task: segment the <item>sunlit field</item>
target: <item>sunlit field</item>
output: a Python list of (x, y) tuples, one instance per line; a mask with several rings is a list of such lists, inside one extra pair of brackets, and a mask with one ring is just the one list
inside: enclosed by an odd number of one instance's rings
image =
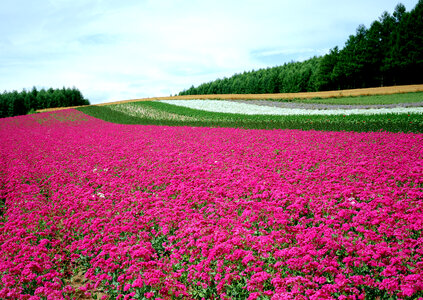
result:
[(113, 124), (74, 110), (63, 111), (0, 119), (1, 222), (0, 299), (298, 299), (413, 299), (423, 296), (422, 257), (423, 138), (421, 134), (409, 133), (296, 130), (280, 130)]
[(90, 106), (78, 108), (82, 112), (97, 118), (110, 122), (124, 124), (131, 124), (181, 126), (224, 127), (259, 129), (288, 129), (367, 132), (374, 131), (405, 132), (423, 132), (423, 126), (422, 107), (417, 106), (409, 107), (375, 108), (364, 109), (354, 106), (349, 108), (321, 109), (285, 108), (262, 106), (245, 103), (232, 102), (224, 100), (157, 100), (155, 101), (146, 101), (132, 102), (103, 106)]

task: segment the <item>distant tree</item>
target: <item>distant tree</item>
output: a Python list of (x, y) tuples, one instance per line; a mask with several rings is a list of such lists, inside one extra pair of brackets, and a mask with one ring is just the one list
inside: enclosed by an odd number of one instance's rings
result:
[(83, 97), (80, 91), (76, 88), (68, 89), (70, 88), (55, 89), (51, 88), (47, 90), (41, 89), (39, 92), (34, 86), (31, 91), (22, 90), (22, 92), (13, 91), (9, 92), (6, 91), (0, 95), (0, 117), (8, 117), (26, 114), (32, 109), (40, 109), (54, 107), (64, 107), (71, 106), (88, 105), (89, 101)]
[(15, 109), (14, 106), (15, 102), (14, 104), (13, 94), (11, 93), (7, 93), (6, 92), (5, 97), (7, 108), (7, 114), (5, 115), (9, 116), (7, 117), (14, 116)]
[(398, 43), (403, 45), (401, 53), (403, 61), (402, 75), (406, 83), (419, 83), (423, 82), (423, 1), (420, 0), (415, 7), (410, 13), (403, 13), (401, 6), (399, 9), (402, 13), (396, 13), (401, 15), (400, 20), (398, 23), (400, 32), (397, 37), (400, 41)]
[(35, 97), (34, 99), (31, 92), (27, 92), (24, 90), (25, 91), (24, 96), (24, 104), (25, 110), (24, 108), (25, 113), (29, 112), (32, 108), (33, 110), (33, 106), (35, 103)]
[(45, 89), (41, 89), (37, 94), (37, 100), (38, 107), (39, 109), (44, 108), (48, 108), (49, 106), (48, 107), (47, 96), (48, 98), (47, 93)]
[(11, 96), (13, 103), (13, 111), (12, 115), (14, 116), (26, 114), (25, 108), (24, 97), (23, 93), (18, 93), (17, 91), (13, 91), (11, 95)]
[(388, 12), (384, 12), (379, 19), (381, 25), (380, 44), (383, 50), (383, 54), (381, 71), (383, 78), (383, 85), (392, 85), (398, 83), (400, 68), (398, 57), (399, 53), (401, 52), (398, 37), (399, 31), (398, 24), (393, 16), (391, 16)]
[(235, 74), (231, 77), (201, 84), (197, 87), (192, 86), (179, 94), (248, 93), (268, 93), (310, 91), (381, 86), (400, 84), (423, 83), (423, 0), (419, 0), (416, 6), (409, 13), (401, 3), (396, 6), (392, 16), (387, 12), (383, 13), (378, 20), (374, 21), (368, 29), (363, 25), (358, 26), (355, 35), (350, 35), (343, 48), (334, 47), (328, 54), (301, 62), (294, 62), (286, 63), (280, 66)]

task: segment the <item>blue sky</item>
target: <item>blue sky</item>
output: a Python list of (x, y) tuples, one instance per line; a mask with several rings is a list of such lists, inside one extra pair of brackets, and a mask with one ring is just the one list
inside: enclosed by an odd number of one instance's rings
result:
[(396, 5), (402, 2), (409, 12), (416, 5), (417, 0), (398, 1), (394, 0), (324, 0), (320, 1), (302, 0), (291, 1), (283, 0), (202, 0), (127, 0), (123, 1), (91, 0), (1, 0), (0, 5), (0, 90), (18, 90), (36, 88), (76, 87), (93, 103), (98, 103), (145, 97), (168, 96), (191, 86), (250, 70), (275, 66), (294, 60), (299, 61), (318, 55), (323, 55), (335, 46), (341, 47), (361, 23), (367, 27), (385, 11), (392, 13)]

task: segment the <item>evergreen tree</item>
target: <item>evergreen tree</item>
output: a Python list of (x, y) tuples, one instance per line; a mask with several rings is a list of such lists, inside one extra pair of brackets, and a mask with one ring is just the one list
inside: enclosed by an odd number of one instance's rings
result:
[(40, 109), (54, 107), (63, 107), (85, 105), (89, 105), (89, 101), (83, 97), (80, 91), (75, 88), (71, 89), (64, 88), (55, 90), (51, 88), (47, 90), (43, 89), (38, 91), (34, 86), (30, 92), (29, 92), (24, 89), (22, 92), (13, 91), (0, 94), (0, 117), (8, 117), (26, 114), (32, 109)]
[(370, 87), (403, 84), (423, 83), (423, 0), (419, 0), (414, 9), (407, 13), (404, 5), (398, 3), (392, 15), (385, 11), (378, 20), (374, 21), (368, 29), (363, 25), (358, 26), (355, 34), (350, 36), (342, 49), (335, 47), (322, 57), (315, 57), (303, 62), (290, 62), (281, 66), (236, 74), (231, 77), (201, 84), (197, 87), (192, 86), (187, 90), (180, 93), (180, 95), (188, 94), (243, 93), (268, 93), (295, 92)]

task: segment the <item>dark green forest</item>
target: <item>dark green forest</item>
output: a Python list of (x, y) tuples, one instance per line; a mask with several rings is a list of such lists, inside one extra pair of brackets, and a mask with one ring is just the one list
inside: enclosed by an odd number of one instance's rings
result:
[(12, 92), (3, 92), (0, 96), (0, 118), (22, 115), (32, 112), (39, 109), (58, 107), (63, 107), (85, 105), (90, 105), (89, 101), (83, 97), (82, 93), (76, 88), (69, 88), (55, 89), (51, 88), (47, 90), (43, 89), (38, 91), (35, 87), (30, 91), (26, 91), (25, 89), (21, 92), (14, 91)]
[(398, 4), (392, 15), (387, 12), (383, 13), (380, 18), (372, 23), (368, 29), (362, 24), (357, 29), (355, 35), (350, 35), (343, 48), (333, 47), (327, 55), (312, 58), (302, 62), (290, 62), (280, 66), (236, 74), (229, 78), (225, 78), (202, 84), (197, 87), (192, 87), (179, 93), (179, 95), (224, 94), (250, 94), (304, 92), (347, 89), (423, 83), (423, 0), (419, 0), (414, 8), (409, 13), (403, 4)]

